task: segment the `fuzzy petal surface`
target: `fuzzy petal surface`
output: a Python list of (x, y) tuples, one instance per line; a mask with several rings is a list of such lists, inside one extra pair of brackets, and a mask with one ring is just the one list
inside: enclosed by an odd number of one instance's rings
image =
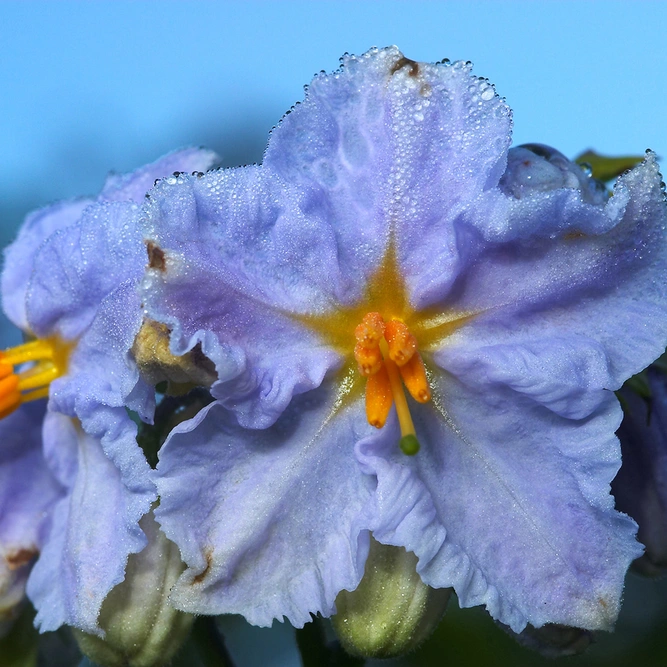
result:
[(432, 587), (454, 587), (462, 607), (484, 604), (493, 617), (519, 633), (528, 622), (537, 627), (549, 622), (589, 629), (611, 629), (617, 614), (627, 565), (642, 551), (635, 539), (636, 525), (630, 518), (615, 511), (608, 484), (620, 465), (620, 450), (613, 432), (621, 416), (613, 394), (590, 416), (581, 420), (566, 419), (503, 387), (473, 391), (445, 375), (438, 380), (433, 406), (414, 413), (423, 448), (415, 457), (405, 457), (394, 447), (382, 448), (383, 442), (358, 444), (357, 453), (365, 471), (377, 475), (376, 514), (372, 535), (381, 542), (404, 547), (418, 555), (421, 578)]
[(78, 223), (52, 234), (37, 254), (27, 294), (27, 315), (30, 328), (38, 336), (58, 335), (67, 340), (77, 338), (91, 324), (100, 303), (117, 286), (128, 279), (141, 276), (146, 260), (146, 252), (137, 229), (139, 212), (136, 204), (122, 202), (97, 204), (87, 207)]
[(70, 226), (79, 220), (84, 209), (93, 202), (89, 199), (60, 202), (36, 211), (27, 216), (14, 242), (4, 250), (4, 260), (1, 283), (2, 303), (5, 314), (16, 326), (25, 331), (30, 330), (26, 312), (26, 298), (28, 287), (35, 263), (35, 258), (46, 239), (59, 230)]
[[(341, 363), (337, 354), (321, 345), (317, 335), (307, 331), (293, 315), (320, 302), (325, 306), (330, 298), (317, 282), (328, 279), (328, 273), (322, 270), (322, 257), (327, 255), (317, 247), (319, 232), (287, 198), (282, 208), (273, 203), (289, 185), (277, 182), (253, 167), (209, 173), (200, 178), (183, 176), (158, 183), (148, 208), (150, 225), (146, 241), (159, 249), (157, 265), (150, 268), (144, 280), (142, 296), (147, 316), (172, 328), (171, 352), (182, 355), (200, 342), (203, 353), (215, 363), (220, 382), (212, 391), (237, 411), (243, 425), (263, 428), (273, 423), (294, 395), (318, 387), (328, 369)], [(296, 219), (303, 223), (292, 227), (298, 241), (285, 226)], [(250, 190), (250, 199), (243, 197)]]
[[(87, 434), (70, 419), (57, 413), (49, 413), (45, 427), (45, 443), (48, 459), (61, 458), (66, 455), (63, 440), (68, 440), (69, 456), (76, 455), (76, 468), (68, 494), (56, 506), (51, 532), (28, 581), (27, 592), (37, 611), (35, 622), (42, 632), (58, 629), (64, 623), (94, 634), (100, 634), (97, 619), (102, 602), (111, 589), (123, 580), (128, 555), (139, 551), (146, 545), (146, 539), (138, 524), (140, 516), (134, 509), (137, 505), (132, 491), (122, 483), (119, 470), (104, 453), (98, 441)], [(49, 442), (49, 433), (58, 434), (55, 442)]]
[(26, 580), (33, 562), (41, 549), (48, 531), (51, 513), (55, 504), (63, 495), (64, 489), (48, 468), (42, 450), (42, 422), (45, 411), (45, 401), (25, 405), (0, 422), (0, 532), (0, 621), (4, 615), (10, 616), (13, 608), (23, 597)]
[(98, 199), (105, 201), (131, 201), (135, 203), (141, 203), (145, 196), (154, 185), (156, 180), (170, 176), (175, 172), (206, 172), (219, 162), (219, 157), (214, 152), (207, 149), (194, 147), (171, 152), (155, 161), (128, 174), (109, 174)]
[(667, 334), (667, 294), (662, 286), (667, 283), (667, 245), (663, 240), (667, 212), (655, 157), (650, 153), (644, 163), (619, 179), (615, 193), (605, 207), (618, 207), (619, 200), (625, 202), (621, 209), (609, 212), (614, 224), (602, 233), (566, 235), (557, 239), (541, 239), (546, 231), (559, 234), (547, 207), (532, 233), (520, 242), (487, 244), (468, 273), (456, 298), (441, 308), (473, 313), (470, 323), (442, 342), (434, 354), (435, 363), (472, 384), (489, 376), (534, 395), (540, 393), (547, 402), (560, 399), (562, 412), (577, 417), (594, 408), (601, 389), (618, 389), (622, 383), (661, 354)]
[(257, 431), (241, 429), (228, 411), (215, 403), (173, 431), (161, 451), (156, 480), (161, 500), (155, 515), (166, 535), (177, 544), (188, 567), (172, 590), (172, 600), (179, 609), (204, 614), (242, 613), (250, 623), (268, 627), (274, 618), (286, 617), (297, 628), (311, 620), (310, 613), (332, 614), (335, 597), (341, 589), (355, 589), (362, 575), (369, 542), (364, 513), (375, 482), (361, 472), (354, 458), (352, 435), (368, 435), (372, 428), (358, 419), (358, 401), (332, 413), (336, 394), (330, 385), (295, 399), (278, 422), (272, 428)]
[[(171, 153), (129, 174), (114, 174), (109, 176), (101, 193), (96, 199), (89, 198), (59, 202), (34, 212), (27, 216), (14, 243), (5, 249), (1, 291), (4, 311), (14, 324), (25, 331), (30, 330), (26, 311), (26, 297), (29, 284), (41, 246), (53, 234), (74, 224), (80, 220), (85, 209), (95, 202), (123, 201), (141, 203), (156, 180), (170, 175), (174, 172), (208, 171), (219, 160), (218, 156), (208, 149), (190, 148)], [(100, 262), (92, 262), (99, 267)], [(49, 259), (48, 253), (43, 259)]]

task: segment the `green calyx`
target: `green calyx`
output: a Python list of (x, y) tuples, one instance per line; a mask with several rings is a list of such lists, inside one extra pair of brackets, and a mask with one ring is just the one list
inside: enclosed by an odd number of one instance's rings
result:
[(400, 656), (413, 650), (430, 635), (442, 618), (452, 589), (433, 589), (424, 584), (416, 571), (417, 557), (403, 548), (383, 545), (372, 539), (364, 576), (357, 589), (351, 592), (342, 591), (336, 599), (337, 614), (332, 619), (334, 630), (345, 650), (354, 655), (370, 658), (388, 658)]
[(98, 622), (105, 635), (101, 637), (73, 629), (81, 651), (96, 663), (105, 667), (158, 667), (168, 663), (187, 638), (195, 616), (175, 610), (168, 601), (169, 591), (184, 568), (176, 545), (169, 541), (160, 530), (151, 511), (140, 520), (140, 525), (148, 537), (148, 544), (142, 552), (129, 555), (125, 579), (111, 591), (103, 603)]

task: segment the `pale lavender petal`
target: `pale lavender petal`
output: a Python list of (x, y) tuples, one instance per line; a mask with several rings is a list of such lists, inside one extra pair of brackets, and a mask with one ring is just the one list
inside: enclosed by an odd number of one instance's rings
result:
[[(262, 210), (261, 204), (245, 202), (240, 195), (242, 182), (250, 189), (257, 176), (255, 168), (207, 174), (200, 179), (183, 177), (157, 185), (148, 210), (152, 228), (147, 238), (160, 249), (158, 265), (148, 271), (143, 284), (142, 296), (147, 317), (168, 324), (172, 331), (171, 350), (176, 355), (183, 354), (199, 343), (204, 354), (215, 363), (220, 381), (212, 390), (227, 406), (236, 410), (243, 425), (265, 427), (273, 423), (293, 396), (318, 386), (329, 369), (340, 364), (340, 356), (322, 344), (318, 336), (289, 313), (299, 309), (299, 302), (312, 303), (314, 282), (299, 276), (304, 263), (299, 257), (308, 256), (307, 247), (293, 246), (289, 238), (280, 240), (281, 221), (278, 230), (268, 232), (275, 220), (270, 223), (265, 234), (252, 225), (262, 223), (261, 215), (253, 216), (252, 209)], [(320, 256), (316, 253), (309, 261), (326, 280), (326, 271), (322, 271)], [(216, 209), (226, 197), (225, 214), (216, 222)], [(287, 303), (294, 301), (293, 309), (280, 307), (281, 301)], [(166, 201), (159, 197), (168, 188), (172, 189)], [(267, 181), (267, 187), (278, 192), (276, 183)], [(208, 184), (221, 181), (225, 183), (210, 190)], [(273, 195), (266, 199), (267, 206), (275, 200)], [(274, 236), (279, 247), (271, 247)], [(281, 272), (287, 283), (281, 283)]]
[[(72, 625), (90, 633), (101, 634), (96, 622), (102, 602), (111, 588), (122, 581), (128, 555), (139, 551), (146, 545), (146, 539), (137, 522), (147, 509), (142, 499), (137, 500), (121, 481), (119, 471), (103, 452), (99, 442), (85, 433), (70, 418), (51, 412), (49, 418), (51, 423), (59, 419), (62, 423), (55, 428), (60, 442), (67, 431), (71, 442), (75, 442), (78, 452), (78, 468), (69, 495), (58, 503), (49, 537), (35, 565), (28, 581), (27, 592), (37, 611), (35, 623), (43, 632), (56, 629), (63, 624)], [(47, 450), (58, 443), (48, 443), (49, 428), (45, 432)]]
[(425, 582), (434, 587), (454, 587), (462, 607), (484, 604), (492, 616), (519, 633), (528, 622), (537, 627), (550, 622), (590, 629), (611, 629), (618, 612), (625, 573), (630, 562), (642, 552), (635, 539), (636, 525), (630, 518), (615, 511), (608, 485), (620, 465), (620, 450), (613, 432), (620, 419), (620, 410), (612, 394), (591, 416), (581, 420), (567, 420), (502, 386), (473, 391), (447, 375), (438, 380), (433, 406), (420, 406), (412, 412), (423, 449), (411, 459), (382, 442), (359, 445), (357, 451), (365, 471), (377, 475), (377, 512), (372, 535), (381, 542), (402, 546), (419, 556), (418, 570)]
[(63, 489), (47, 467), (42, 450), (42, 424), (45, 413), (45, 400), (36, 403), (26, 404), (0, 422), (0, 437), (2, 444), (0, 448), (0, 549), (6, 559), (10, 553), (23, 550), (37, 552), (41, 545), (41, 530), (50, 508), (63, 493)]
[[(191, 148), (171, 153), (129, 174), (109, 175), (101, 194), (95, 199), (83, 199), (60, 202), (34, 212), (27, 216), (14, 243), (5, 249), (2, 277), (2, 288), (3, 308), (14, 324), (25, 331), (29, 329), (25, 302), (29, 282), (35, 266), (35, 260), (42, 245), (53, 233), (71, 226), (80, 219), (85, 208), (96, 201), (133, 201), (141, 204), (145, 195), (153, 186), (155, 180), (168, 176), (175, 172), (207, 171), (219, 161), (217, 155), (211, 151), (199, 148)], [(91, 258), (92, 265), (98, 264)], [(97, 259), (104, 259), (103, 253)]]
[(175, 172), (206, 172), (219, 162), (219, 157), (213, 151), (203, 148), (188, 148), (172, 152), (160, 158), (154, 162), (144, 166), (129, 174), (109, 174), (98, 199), (105, 201), (131, 201), (141, 204), (147, 192), (153, 187), (155, 180), (170, 176)]
[[(490, 244), (462, 282), (456, 300), (441, 307), (474, 314), (469, 323), (443, 342), (434, 357), (440, 367), (463, 376), (460, 370), (479, 364), (478, 378), (512, 376), (511, 386), (543, 384), (545, 396), (552, 388), (563, 396), (572, 391), (570, 402), (589, 390), (617, 389), (629, 376), (641, 370), (663, 352), (667, 335), (667, 246), (662, 239), (667, 221), (667, 212), (655, 156), (649, 155), (644, 163), (620, 178), (608, 206), (621, 206), (614, 227), (605, 233), (564, 235), (558, 242), (542, 239), (544, 219), (537, 237), (520, 242)], [(524, 369), (516, 362), (523, 357)], [(510, 367), (501, 367), (511, 358)]]
[(119, 286), (99, 304), (95, 319), (79, 341), (70, 358), (68, 373), (51, 385), (49, 406), (51, 410), (79, 419), (86, 433), (100, 441), (105, 453), (118, 469), (123, 483), (131, 493), (136, 505), (131, 509), (132, 515), (143, 516), (155, 498), (155, 488), (149, 477), (150, 469), (143, 453), (135, 440), (136, 426), (127, 413), (128, 408), (137, 412), (144, 421), (152, 421), (155, 404), (154, 389), (141, 378), (129, 351), (141, 325), (143, 316), (135, 282), (130, 279)]
[(20, 229), (16, 240), (4, 250), (4, 260), (1, 287), (3, 310), (8, 317), (16, 326), (25, 331), (29, 329), (26, 311), (26, 297), (28, 286), (34, 267), (35, 257), (44, 241), (52, 234), (60, 229), (68, 227), (80, 219), (82, 212), (93, 201), (89, 199), (82, 199), (57, 203), (29, 214)]
[(371, 439), (385, 439), (388, 433), (375, 431), (364, 421), (359, 400), (333, 411), (336, 396), (331, 382), (327, 386), (295, 399), (278, 422), (270, 429), (255, 431), (238, 428), (232, 415), (214, 403), (191, 421), (176, 427), (161, 450), (156, 479), (161, 500), (155, 515), (166, 535), (178, 545), (188, 568), (172, 590), (172, 602), (185, 611), (208, 614), (241, 613), (253, 624), (265, 626), (284, 616), (297, 628), (311, 620), (310, 613), (332, 614), (335, 597), (341, 589), (354, 589), (361, 578), (369, 544), (364, 512), (375, 482), (361, 473), (353, 454), (354, 441), (373, 432)]
[(139, 210), (136, 204), (122, 203), (89, 205), (78, 223), (53, 234), (42, 247), (37, 255), (27, 294), (27, 312), (30, 328), (39, 336), (47, 336), (56, 333), (66, 339), (76, 338), (91, 324), (100, 302), (120, 283), (133, 277), (138, 279), (146, 262), (146, 254), (137, 225)]
[(45, 412), (45, 401), (23, 406), (0, 422), (0, 620), (4, 614), (11, 615), (12, 609), (22, 599), (28, 574), (35, 558), (41, 549), (50, 524), (51, 513), (56, 503), (64, 494), (64, 489), (50, 472), (42, 452), (42, 423)]
[(330, 220), (339, 243), (339, 262), (352, 276), (369, 275), (383, 256), (390, 233), (398, 248), (399, 261), (416, 305), (443, 296), (460, 269), (458, 233), (477, 218), (501, 216), (507, 204), (495, 189), (504, 170), (510, 138), (511, 113), (489, 83), (472, 75), (470, 63), (440, 63), (432, 65), (408, 60), (394, 47), (381, 50), (372, 50), (360, 57), (344, 56), (342, 68), (331, 75), (319, 74), (308, 87), (305, 101), (294, 108), (272, 133), (263, 164), (309, 193), (308, 214)]

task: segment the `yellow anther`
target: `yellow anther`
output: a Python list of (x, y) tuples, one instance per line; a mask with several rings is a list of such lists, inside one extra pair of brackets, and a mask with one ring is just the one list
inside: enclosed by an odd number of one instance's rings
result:
[(362, 375), (369, 376), (373, 375), (381, 369), (383, 360), (379, 345), (376, 343), (371, 347), (364, 344), (359, 341), (355, 346), (354, 351), (354, 355)]
[(431, 393), (426, 374), (425, 368), (422, 360), (419, 354), (415, 353), (408, 362), (398, 368), (404, 384), (413, 398), (420, 403), (427, 403), (431, 398)]
[(401, 320), (391, 320), (385, 324), (384, 336), (387, 342), (389, 351), (389, 357), (399, 366), (406, 364), (413, 356), (417, 349), (417, 342), (414, 336), (410, 332), (407, 326)]
[[(18, 376), (11, 374), (3, 377), (0, 381), (0, 420), (15, 410), (21, 402), (21, 396), (18, 387)], [(0, 372), (4, 372), (4, 368), (5, 364), (0, 364)]]
[(355, 337), (358, 342), (368, 347), (376, 345), (383, 336), (385, 331), (385, 323), (381, 315), (376, 312), (369, 312), (362, 318), (362, 323), (357, 326), (355, 330)]
[(377, 428), (383, 428), (393, 403), (392, 388), (386, 368), (381, 364), (380, 370), (376, 373), (368, 378), (366, 386), (366, 413), (369, 424)]
[(414, 455), (420, 450), (404, 389), (404, 385), (416, 401), (423, 403), (431, 399), (431, 394), (422, 360), (417, 351), (417, 340), (402, 320), (391, 320), (385, 323), (380, 313), (372, 312), (365, 315), (355, 330), (356, 345), (353, 352), (360, 371), (366, 378), (366, 414), (369, 424), (377, 428), (383, 428), (392, 406), (395, 405), (401, 433), (400, 448), (407, 455)]
[[(22, 403), (47, 397), (50, 383), (64, 373), (66, 369), (70, 346), (55, 339), (46, 339), (34, 341), (0, 352), (0, 419), (10, 414)], [(17, 372), (16, 367), (32, 363), (28, 368)]]

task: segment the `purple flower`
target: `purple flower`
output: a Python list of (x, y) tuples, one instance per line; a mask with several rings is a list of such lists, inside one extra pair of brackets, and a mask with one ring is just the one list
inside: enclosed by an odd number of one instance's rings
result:
[[(142, 550), (147, 539), (137, 523), (157, 497), (146, 460), (136, 441), (136, 427), (126, 408), (136, 411), (143, 420), (151, 422), (154, 406), (154, 388), (141, 378), (129, 351), (144, 318), (136, 288), (146, 263), (146, 250), (139, 230), (140, 204), (155, 180), (178, 169), (197, 170), (210, 168), (216, 157), (206, 150), (190, 149), (170, 155), (127, 176), (111, 176), (97, 199), (58, 203), (29, 215), (14, 244), (7, 249), (1, 289), (6, 314), (34, 340), (0, 354), (0, 412), (6, 417), (0, 421), (0, 480), (0, 504), (3, 508), (0, 523), (0, 572), (23, 566), (13, 588), (19, 600), (25, 585), (37, 612), (36, 623), (44, 632), (66, 624), (100, 635), (97, 620), (100, 607), (109, 590), (123, 580), (127, 557)], [(32, 401), (49, 396), (48, 408)], [(29, 563), (38, 552), (39, 556), (30, 571)]]
[(147, 209), (145, 238), (159, 249), (160, 262), (146, 273), (143, 297), (148, 316), (171, 328), (171, 352), (179, 355), (197, 346), (215, 364), (219, 380), (210, 388), (217, 401), (174, 430), (161, 451), (156, 480), (161, 500), (156, 516), (188, 566), (171, 593), (177, 608), (203, 614), (239, 613), (260, 626), (284, 616), (299, 627), (314, 613), (331, 614), (338, 591), (355, 589), (362, 575), (371, 533), (380, 543), (403, 546), (417, 555), (420, 577), (432, 587), (455, 587), (461, 606), (485, 604), (491, 615), (516, 630), (549, 622), (591, 629), (610, 628), (616, 618), (626, 567), (640, 553), (634, 521), (616, 511), (608, 487), (621, 462), (615, 430), (622, 415), (612, 390), (659, 355), (667, 341), (665, 206), (655, 155), (618, 180), (611, 199), (558, 153), (529, 147), (510, 150), (511, 113), (490, 84), (471, 75), (468, 63), (417, 64), (391, 48), (345, 59), (340, 71), (316, 76), (305, 97), (273, 131), (262, 165), (167, 179), (156, 186)]

